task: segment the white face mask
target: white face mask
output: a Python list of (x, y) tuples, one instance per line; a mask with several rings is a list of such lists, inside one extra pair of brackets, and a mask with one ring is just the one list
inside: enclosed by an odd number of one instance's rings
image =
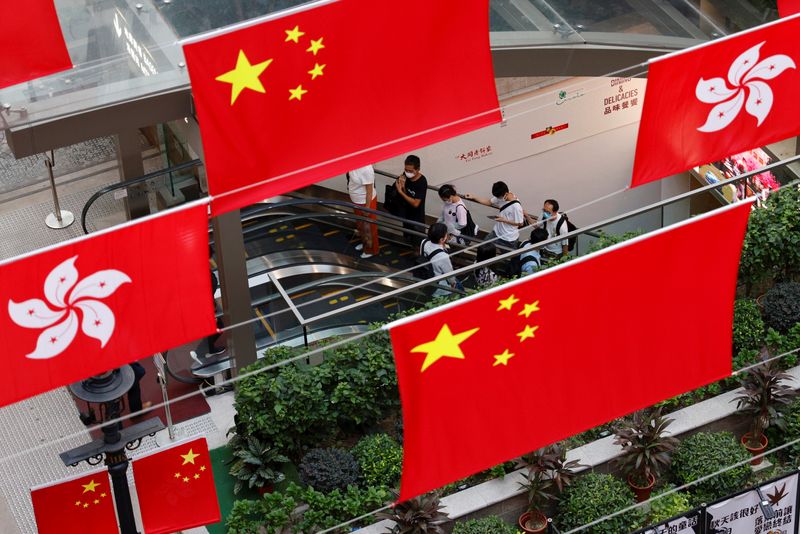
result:
[(409, 179), (414, 177), (415, 175), (415, 173), (414, 172), (404, 171), (404, 175)]

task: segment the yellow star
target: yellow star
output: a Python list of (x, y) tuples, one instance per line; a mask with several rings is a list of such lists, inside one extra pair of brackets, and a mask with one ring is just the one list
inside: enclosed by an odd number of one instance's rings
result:
[(322, 44), (323, 38), (321, 37), (320, 39), (316, 40), (316, 41), (312, 39), (311, 41), (311, 45), (306, 51), (311, 53), (316, 56), (317, 52), (321, 49), (326, 47)]
[(259, 77), (270, 64), (274, 60), (270, 59), (254, 65), (250, 63), (243, 50), (240, 50), (236, 65), (236, 68), (221, 75), (216, 78), (217, 81), (232, 84), (231, 105), (233, 105), (242, 91), (247, 88), (260, 93), (265, 93), (265, 90), (259, 78)]
[(421, 368), (422, 373), (429, 367), (443, 357), (449, 357), (457, 359), (466, 359), (460, 347), (460, 344), (477, 332), (479, 328), (471, 329), (454, 335), (446, 323), (440, 330), (435, 340), (414, 347), (410, 352), (427, 353), (426, 357)]
[(88, 508), (89, 506), (89, 504), (88, 503), (84, 503), (83, 506), (83, 508)]
[(513, 295), (513, 294), (506, 299), (499, 301), (499, 305), (496, 311), (500, 311), (504, 309), (511, 310), (514, 305), (520, 300)]
[(188, 453), (184, 455), (180, 455), (184, 460), (183, 464), (181, 465), (185, 465), (188, 463), (195, 464), (195, 459), (200, 456), (199, 454), (195, 454), (191, 448)]
[(101, 493), (101, 498), (104, 498), (108, 495), (105, 493)]
[(176, 472), (174, 475), (175, 478), (181, 478), (181, 476), (180, 472)]
[(290, 101), (294, 99), (301, 100), (303, 95), (309, 91), (302, 89), (302, 85), (298, 85), (298, 87), (294, 89), (289, 89), (291, 95), (289, 98)]
[(93, 501), (95, 505), (99, 504), (100, 502), (100, 500), (98, 499), (96, 499)]
[(200, 468), (199, 468), (201, 472), (206, 470), (206, 466), (200, 466)]
[(510, 353), (508, 349), (505, 349), (503, 353), (499, 355), (494, 355), (495, 360), (493, 366), (501, 365), (507, 366), (508, 360), (516, 355), (514, 353)]
[(99, 485), (101, 484), (97, 483), (92, 479), (88, 484), (82, 486), (84, 489), (83, 493), (86, 493), (90, 491), (95, 492), (97, 487), (101, 486)]
[(307, 72), (312, 76), (312, 80), (314, 80), (317, 76), (321, 76), (324, 75), (323, 70), (326, 66), (325, 64), (321, 65), (320, 65), (316, 63), (313, 69)]
[(76, 506), (80, 506), (82, 504), (81, 501), (76, 501), (75, 504)]
[(189, 478), (188, 477), (184, 477), (182, 480), (186, 483), (187, 482), (189, 482)]
[(526, 326), (523, 331), (515, 334), (520, 337), (520, 342), (522, 342), (529, 338), (535, 338), (534, 333), (538, 330), (539, 326)]
[(194, 475), (194, 479), (198, 479), (200, 478), (200, 474), (198, 473)]
[(527, 319), (534, 311), (541, 311), (538, 305), (539, 301), (538, 300), (530, 304), (524, 304), (524, 310), (518, 313), (518, 315), (524, 315)]
[(299, 37), (305, 35), (305, 32), (300, 31), (297, 25), (291, 30), (284, 30), (287, 35), (285, 42), (292, 41), (299, 44)]

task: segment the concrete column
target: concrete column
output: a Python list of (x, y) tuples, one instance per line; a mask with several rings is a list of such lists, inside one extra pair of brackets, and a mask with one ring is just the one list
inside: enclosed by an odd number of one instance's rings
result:
[[(118, 164), (120, 172), (120, 181), (130, 180), (145, 175), (138, 128), (118, 133), (115, 137)], [(129, 220), (145, 216), (150, 214), (150, 210), (146, 187), (143, 183), (142, 185), (127, 188), (128, 195), (125, 199), (126, 214)]]

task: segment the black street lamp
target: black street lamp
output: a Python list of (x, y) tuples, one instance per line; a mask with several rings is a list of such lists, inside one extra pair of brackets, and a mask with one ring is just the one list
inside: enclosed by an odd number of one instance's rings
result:
[[(107, 424), (102, 426), (103, 437), (86, 444), (62, 453), (59, 455), (66, 466), (77, 466), (82, 460), (93, 466), (105, 461), (112, 481), (115, 504), (122, 534), (137, 534), (133, 509), (127, 478), (128, 460), (125, 450), (134, 450), (140, 446), (142, 438), (153, 435), (165, 428), (159, 417), (154, 417), (122, 429), (120, 423)], [(69, 388), (74, 396), (89, 403), (101, 404), (101, 421), (112, 421), (120, 416), (122, 405), (122, 397), (132, 388), (134, 381), (134, 373), (131, 367), (127, 365), (70, 385)], [(87, 416), (81, 415), (82, 421), (86, 424), (93, 422), (91, 411)]]

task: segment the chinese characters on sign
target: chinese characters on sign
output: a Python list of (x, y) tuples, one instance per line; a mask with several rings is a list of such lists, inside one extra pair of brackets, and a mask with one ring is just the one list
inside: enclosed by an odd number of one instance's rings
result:
[(696, 534), (700, 532), (701, 524), (701, 513), (698, 509), (686, 514), (682, 517), (657, 525), (644, 531), (643, 534)]
[(454, 157), (458, 160), (466, 162), (483, 158), (488, 156), (493, 153), (492, 147), (489, 145), (483, 147), (474, 149), (467, 152), (464, 152)]
[(740, 534), (790, 534), (795, 532), (795, 506), (797, 495), (797, 474), (766, 484), (759, 488), (764, 500), (759, 495), (756, 489), (708, 507), (708, 533)]
[(626, 87), (626, 83), (631, 81), (631, 78), (615, 78), (611, 79), (611, 86), (617, 88), (617, 92), (611, 96), (604, 97), (604, 115), (608, 115), (619, 111), (635, 107), (639, 105), (639, 92), (638, 88), (634, 88)]

